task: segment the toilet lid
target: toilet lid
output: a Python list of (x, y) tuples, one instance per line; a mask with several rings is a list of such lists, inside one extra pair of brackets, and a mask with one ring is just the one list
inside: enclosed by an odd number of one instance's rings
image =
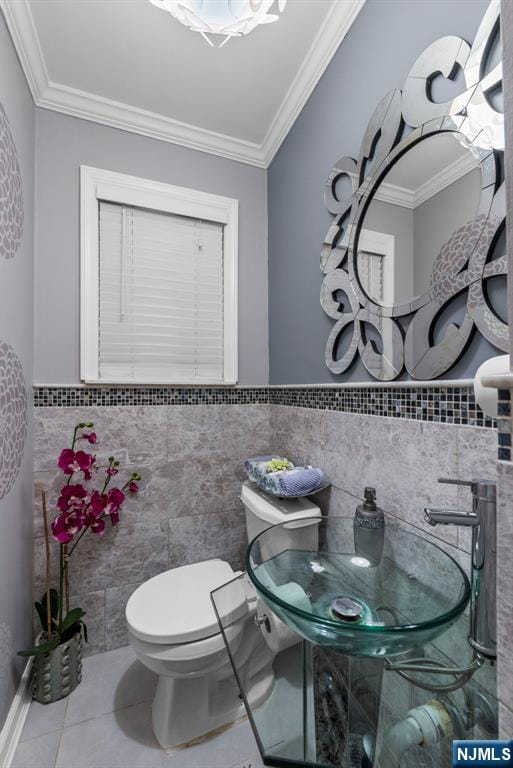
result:
[[(220, 630), (209, 592), (234, 579), (235, 575), (230, 565), (224, 561), (216, 559), (175, 568), (153, 577), (139, 587), (129, 598), (126, 608), (126, 619), (131, 632), (140, 639), (149, 642), (168, 644), (176, 644), (196, 641), (218, 634)], [(226, 604), (226, 610), (222, 610), (220, 614), (225, 621), (235, 621), (248, 610), (243, 586), (236, 581), (228, 589), (229, 599), (222, 602)]]

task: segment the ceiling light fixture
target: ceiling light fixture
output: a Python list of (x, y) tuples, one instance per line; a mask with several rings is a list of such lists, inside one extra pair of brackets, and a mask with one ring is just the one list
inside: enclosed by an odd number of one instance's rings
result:
[(279, 12), (283, 13), (287, 0), (149, 0), (152, 4), (167, 11), (180, 22), (192, 30), (199, 32), (210, 45), (215, 46), (207, 35), (212, 34), (225, 36), (220, 48), (232, 37), (250, 34), (258, 25), (271, 23), (277, 21), (280, 17), (274, 13), (269, 13), (272, 6), (277, 2)]

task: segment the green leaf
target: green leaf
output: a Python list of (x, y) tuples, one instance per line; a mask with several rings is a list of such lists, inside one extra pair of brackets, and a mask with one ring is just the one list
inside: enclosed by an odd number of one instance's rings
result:
[(40, 620), (41, 626), (44, 632), (49, 628), (46, 626), (47, 620), (46, 613), (43, 608), (42, 603), (35, 601), (34, 604), (37, 613)]
[(56, 638), (41, 644), (29, 649), (23, 651), (19, 651), (17, 655), (24, 656), (32, 656), (41, 655), (49, 652), (56, 648), (60, 643), (59, 638)]
[[(41, 623), (42, 628), (45, 633), (48, 629), (47, 622), (47, 597), (46, 592), (41, 596), (40, 601), (36, 601), (34, 604)], [(58, 616), (58, 611), (59, 607), (58, 602), (58, 592), (54, 589), (50, 589), (50, 606), (51, 624), (52, 630), (56, 629), (56, 624)]]
[(85, 615), (85, 611), (80, 608), (75, 608), (70, 611), (66, 616), (61, 625), (60, 629), (62, 633), (70, 629), (75, 624)]
[(73, 638), (76, 633), (80, 631), (80, 623), (76, 623), (66, 630), (61, 633), (61, 644), (64, 644), (68, 642)]
[(73, 638), (75, 634), (83, 629), (83, 635), (86, 642), (87, 642), (87, 628), (83, 621), (78, 620), (65, 630), (61, 634), (61, 644), (68, 642)]
[[(50, 594), (50, 611), (52, 619), (56, 620), (58, 617), (59, 603), (59, 599), (57, 590), (53, 588), (49, 590)], [(45, 620), (44, 625), (46, 629), (46, 590), (42, 595), (40, 599), (40, 603), (43, 607), (45, 615)]]

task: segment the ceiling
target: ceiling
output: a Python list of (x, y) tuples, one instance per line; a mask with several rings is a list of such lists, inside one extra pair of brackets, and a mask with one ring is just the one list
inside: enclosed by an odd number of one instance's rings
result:
[[(478, 169), (480, 164), (473, 151), (459, 142), (451, 132), (427, 138), (414, 145), (402, 156), (385, 176), (373, 196), (376, 200), (407, 208), (414, 209), (439, 192), (467, 174)], [(475, 174), (475, 185), (480, 183), (479, 175)]]
[(146, 0), (0, 0), (1, 6), (37, 105), (261, 166), (268, 165), (361, 8), (365, 0), (290, 0), (278, 22), (257, 28), (251, 35), (231, 39), (222, 49), (210, 47), (200, 35), (187, 29), (169, 14)]
[(395, 164), (386, 178), (387, 182), (407, 189), (413, 193), (417, 191), (429, 180), (454, 167), (461, 171), (461, 175), (479, 166), (479, 161), (472, 151), (461, 143), (452, 132), (437, 134), (422, 141), (415, 145)]

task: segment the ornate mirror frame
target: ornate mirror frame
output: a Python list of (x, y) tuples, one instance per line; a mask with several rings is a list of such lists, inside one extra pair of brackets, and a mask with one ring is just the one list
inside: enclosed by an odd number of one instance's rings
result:
[[(382, 381), (394, 380), (406, 369), (412, 378), (426, 380), (437, 378), (451, 368), (463, 354), (476, 330), (498, 349), (508, 351), (509, 330), (488, 301), (485, 286), (487, 278), (507, 274), (507, 256), (488, 260), (506, 219), (504, 183), (501, 177), (501, 158), (504, 148), (504, 117), (493, 105), (489, 96), (501, 88), (502, 62), (485, 72), (489, 52), (500, 31), (500, 0), (492, 0), (484, 16), (472, 46), (457, 36), (440, 37), (423, 52), (412, 67), (402, 91), (393, 89), (378, 104), (365, 131), (358, 159), (343, 157), (333, 167), (325, 186), (325, 205), (334, 218), (325, 238), (321, 254), (321, 269), (325, 275), (321, 290), (321, 307), (335, 322), (326, 343), (326, 364), (333, 373), (342, 374), (355, 362), (358, 353), (369, 374)], [(427, 292), (407, 303), (390, 307), (379, 305), (366, 294), (359, 280), (357, 267), (358, 239), (366, 211), (381, 182), (397, 160), (425, 138), (451, 131), (473, 154), (480, 166), (482, 179), (479, 209), (473, 220), (456, 230), (442, 247), (435, 259)], [(459, 68), (463, 71), (466, 91), (451, 100), (442, 103), (431, 101), (431, 82), (438, 74), (453, 80)], [(464, 319), (460, 324), (449, 322), (439, 341), (434, 339), (434, 328), (441, 313), (448, 303), (465, 291), (467, 295)], [(346, 200), (337, 198), (336, 185), (344, 177), (351, 182), (351, 194)], [(382, 351), (364, 334), (368, 323), (381, 338)], [(336, 357), (339, 340), (352, 329), (352, 336), (341, 357)], [(406, 331), (396, 318), (409, 318)], [(372, 161), (372, 170), (365, 171)]]

